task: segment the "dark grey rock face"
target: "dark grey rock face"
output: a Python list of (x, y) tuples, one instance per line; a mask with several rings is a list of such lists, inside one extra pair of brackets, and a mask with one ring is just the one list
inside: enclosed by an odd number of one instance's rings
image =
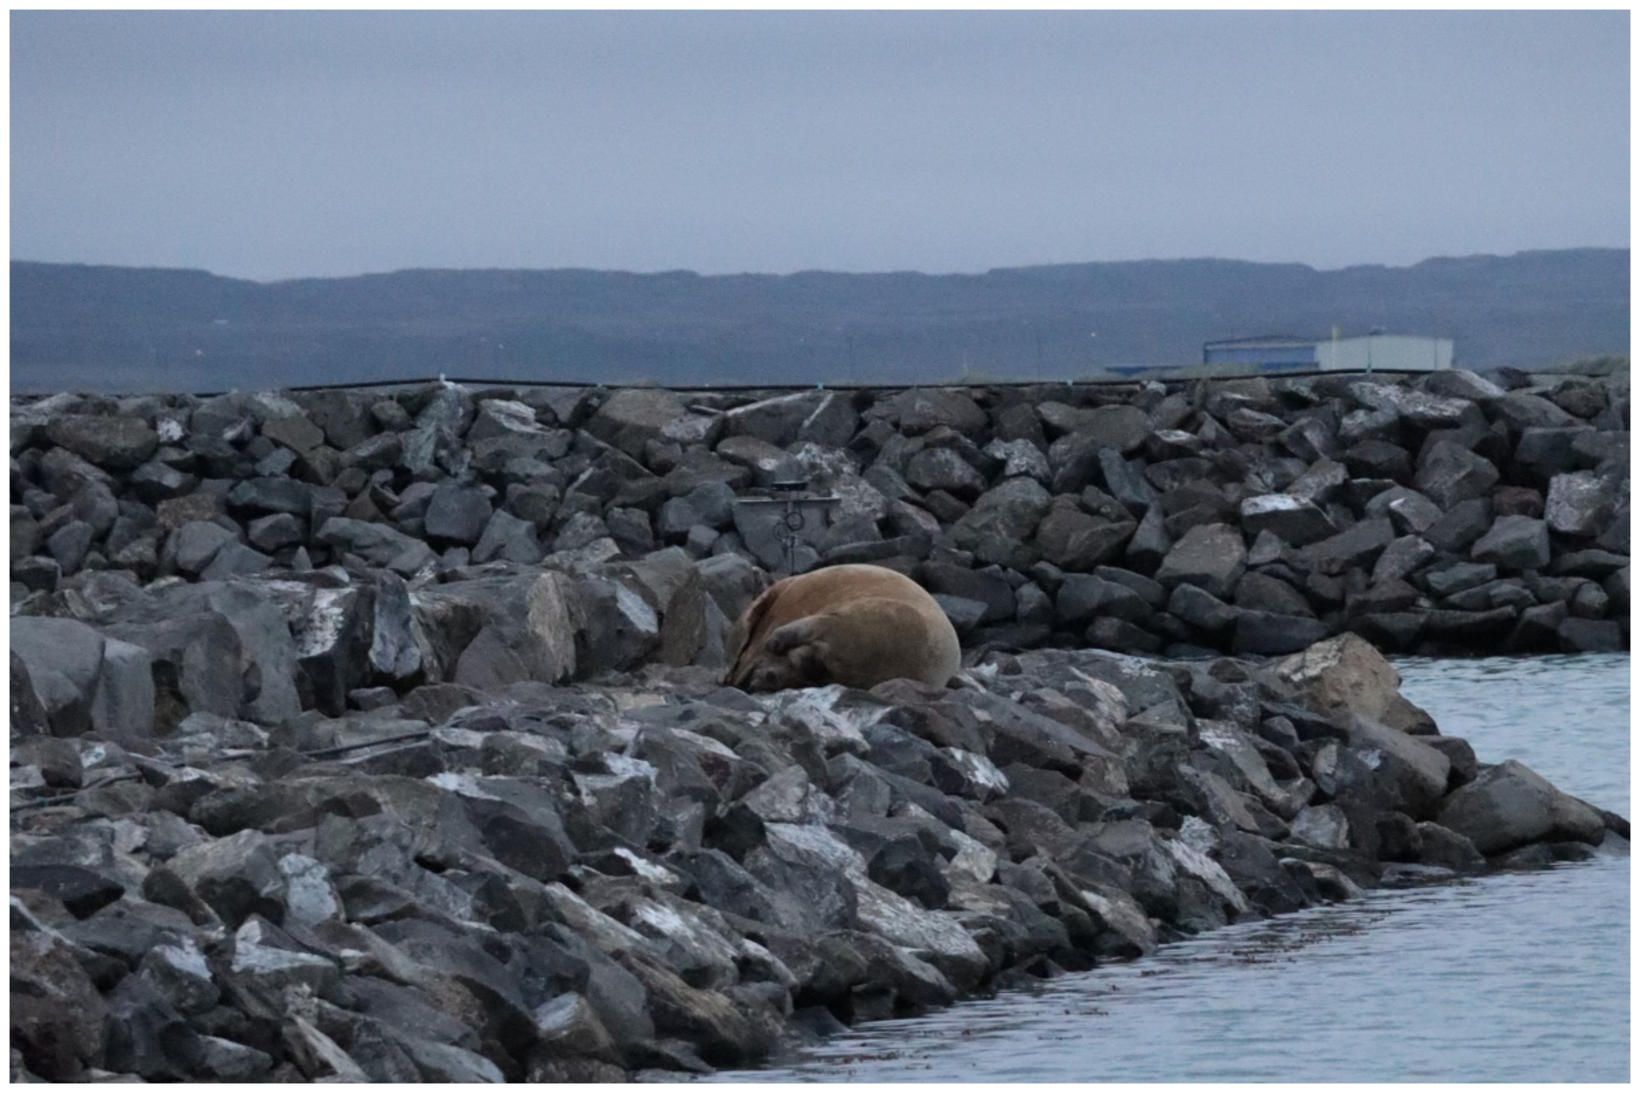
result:
[(491, 516), (492, 506), (481, 490), (449, 482), (438, 486), (431, 495), (423, 520), (423, 527), (427, 536), (432, 539), (470, 545), (478, 541)]
[(1483, 854), (1495, 854), (1545, 840), (1596, 843), (1604, 836), (1605, 826), (1600, 814), (1584, 803), (1561, 792), (1520, 762), (1512, 760), (1481, 772), (1474, 780), (1456, 790), (1441, 807), (1438, 819), (1442, 826), (1468, 838)]
[(51, 442), (79, 456), (95, 466), (110, 471), (135, 469), (152, 455), (159, 443), (158, 436), (144, 420), (120, 415), (82, 414), (65, 414), (50, 418), (46, 426), (46, 433)]
[(1500, 479), (1497, 468), (1480, 455), (1452, 441), (1441, 441), (1421, 460), (1416, 477), (1417, 489), (1444, 509), (1448, 509), (1458, 502), (1484, 497)]
[(1246, 535), (1256, 538), (1262, 532), (1268, 530), (1284, 542), (1294, 546), (1301, 546), (1334, 535), (1338, 529), (1326, 513), (1309, 501), (1286, 494), (1266, 494), (1245, 499), (1240, 506), (1241, 527)]
[(1471, 549), (1471, 556), (1477, 562), (1495, 565), (1504, 570), (1534, 570), (1546, 567), (1551, 557), (1548, 529), (1544, 521), (1524, 516), (1500, 516), (1494, 522), (1490, 530), (1474, 543)]
[[(1336, 634), (1352, 628), (1405, 652), (1627, 645), (1621, 595), (1550, 596), (1537, 585), (1446, 602), (1432, 578), (1457, 562), (1486, 561), (1507, 577), (1553, 572), (1607, 582), (1628, 557), (1626, 393), (1606, 380), (1515, 381), (1508, 391), (1475, 374), (1446, 373), (1405, 381), (1361, 377), (1036, 388), (923, 388), (900, 391), (678, 392), (653, 389), (467, 389), (439, 383), (384, 393), (347, 391), (156, 397), (117, 404), (69, 396), (14, 406), (13, 603), (46, 614), (86, 576), (114, 569), (138, 581), (300, 577), (333, 572), (364, 586), (385, 569), (416, 585), (466, 581), (478, 566), (577, 568), (679, 545), (695, 560), (742, 553), (776, 574), (827, 564), (873, 562), (914, 574), (925, 563), (971, 570), (1010, 589), (978, 595), (945, 570), (945, 587), (974, 647), (1093, 642), (1131, 651), (1252, 650), (1288, 616)], [(1252, 616), (1240, 631), (1197, 597), (1106, 616), (1063, 618), (1054, 610), (1060, 578), (1109, 567), (1160, 580), (1165, 596), (1185, 584)], [(805, 506), (794, 534), (779, 507), (740, 503), (791, 479), (835, 500)]]
[[(104, 1072), (152, 1079), (605, 1080), (758, 1061), (819, 1005), (846, 1021), (938, 1007), (1020, 973), (1132, 958), (1205, 929), (1351, 896), (1421, 866), (1455, 873), (1555, 859), (1549, 845), (1620, 839), (1627, 823), (1564, 795), (1517, 763), (1481, 769), (1463, 741), (1429, 733), (1428, 718), (1396, 694), (1393, 670), (1365, 642), (1333, 641), (1281, 662), (1224, 659), (1190, 667), (1085, 650), (987, 654), (945, 689), (894, 680), (867, 693), (831, 686), (756, 697), (718, 686), (714, 668), (651, 661), (655, 629), (692, 612), (734, 613), (757, 592), (757, 573), (737, 554), (697, 562), (678, 547), (632, 562), (545, 571), (507, 567), (442, 582), (384, 574), (357, 588), (339, 566), (281, 579), (87, 589), (97, 621), (14, 616), (14, 731), (56, 731), (13, 739), (13, 1073), (69, 1078)], [(1051, 608), (1102, 641), (1170, 614), (1196, 630), (1275, 650), (1318, 621), (1229, 605), (1191, 582), (1169, 586), (1123, 568), (1060, 575)], [(229, 713), (193, 709), (127, 753), (96, 720), (97, 700), (129, 635), (155, 648), (152, 683), (200, 662), (182, 633), (209, 634), (214, 619)], [(326, 664), (345, 708), (281, 709), (268, 676), (312, 677)], [(1002, 573), (931, 561), (929, 572), (974, 593), (975, 624), (1013, 588)], [(18, 693), (43, 690), (53, 701), (18, 721)]]
[(1168, 553), (1156, 573), (1156, 579), (1165, 585), (1184, 583), (1193, 584), (1222, 599), (1229, 594), (1245, 569), (1246, 549), (1241, 534), (1235, 529), (1225, 524), (1209, 524), (1190, 528)]
[(1608, 481), (1590, 470), (1553, 476), (1551, 480), (1545, 505), (1545, 516), (1551, 530), (1562, 535), (1586, 538), (1599, 534), (1609, 524), (1619, 491)]

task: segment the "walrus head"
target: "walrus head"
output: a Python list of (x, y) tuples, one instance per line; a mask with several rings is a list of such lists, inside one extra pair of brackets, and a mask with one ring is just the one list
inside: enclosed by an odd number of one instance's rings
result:
[(775, 646), (781, 632), (777, 631), (764, 642), (762, 653), (749, 664), (749, 670), (743, 674), (742, 689), (755, 693), (768, 693), (787, 689), (817, 686), (830, 682), (829, 675), (824, 660), (824, 649), (816, 643)]

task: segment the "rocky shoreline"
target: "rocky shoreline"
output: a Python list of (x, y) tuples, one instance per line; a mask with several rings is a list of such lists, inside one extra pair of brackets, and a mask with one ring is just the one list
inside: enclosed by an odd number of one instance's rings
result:
[(1140, 956), (1173, 938), (1389, 886), (1627, 851), (1628, 822), (1562, 793), (1516, 761), (1487, 766), (1397, 693), (1393, 671), (1364, 641), (1348, 635), (1280, 661), (1156, 662), (1087, 650), (991, 655), (945, 690), (894, 682), (867, 693), (826, 687), (757, 698), (717, 686), (709, 669), (654, 667), (563, 687), (522, 680), (478, 695), (452, 684), (426, 686), (364, 714), (300, 717), (274, 727), (195, 712), (164, 737), (121, 745), (101, 734), (51, 736), (13, 705), (12, 994), (13, 1077), (229, 1080), (617, 1080), (752, 1064), (773, 1050), (865, 1019), (913, 1013), (1032, 978)]
[[(137, 581), (302, 572), (334, 564), (391, 569), (414, 584), (464, 579), (481, 566), (609, 562), (676, 545), (694, 559), (743, 554), (771, 572), (863, 560), (902, 570), (938, 594), (969, 648), (1091, 647), (1168, 656), (1290, 653), (1324, 637), (1354, 631), (1386, 651), (1442, 654), (1610, 650), (1628, 648), (1628, 378), (1493, 376), (1454, 371), (1407, 379), (1351, 375), (1229, 381), (759, 393), (580, 388), (464, 388), (436, 383), (402, 388), (113, 399), (65, 394), (12, 406), (12, 604), (23, 613), (48, 613), (50, 598), (96, 570), (122, 573)], [(783, 505), (744, 504), (792, 481), (833, 502), (800, 504), (803, 526), (787, 542)]]
[[(1581, 380), (1504, 392), (1456, 372), (1408, 386), (1341, 378), (1186, 386), (804, 393), (764, 398), (659, 391), (406, 389), (110, 400), (66, 395), (12, 407), (12, 1076), (57, 1080), (624, 1080), (754, 1063), (778, 1045), (1106, 960), (1131, 959), (1179, 937), (1360, 892), (1627, 850), (1628, 822), (1562, 793), (1516, 761), (1488, 766), (1404, 699), (1375, 646), (1472, 651), (1627, 647), (1627, 389)], [(757, 697), (719, 686), (726, 628), (787, 558), (779, 506), (735, 505), (735, 496), (795, 476), (839, 500), (800, 528), (796, 564), (868, 560), (905, 569), (936, 591), (965, 634), (969, 665), (951, 688), (811, 689)], [(1406, 474), (1368, 475), (1361, 447), (1407, 456)]]

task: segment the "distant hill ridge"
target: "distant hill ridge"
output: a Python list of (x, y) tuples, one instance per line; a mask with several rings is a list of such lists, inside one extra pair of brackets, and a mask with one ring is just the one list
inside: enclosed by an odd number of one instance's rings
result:
[(931, 382), (977, 379), (1073, 379), (1115, 364), (1194, 364), (1205, 340), (1279, 332), (1326, 336), (1335, 325), (1352, 334), (1373, 328), (1453, 337), (1463, 367), (1544, 366), (1590, 356), (1628, 353), (1629, 250), (1588, 248), (1426, 260), (1410, 267), (1358, 266), (1323, 272), (1304, 265), (1206, 259), (1110, 262), (995, 269), (982, 274), (830, 273), (703, 275), (688, 272), (634, 273), (585, 270), (415, 270), (341, 278), (254, 282), (194, 271), (12, 261), (12, 390), (194, 390), (367, 381), (435, 375), (665, 384)]

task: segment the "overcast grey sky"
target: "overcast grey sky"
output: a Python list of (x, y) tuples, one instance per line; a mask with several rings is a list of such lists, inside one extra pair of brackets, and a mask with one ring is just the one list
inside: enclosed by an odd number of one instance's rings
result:
[(1037, 263), (1198, 256), (1299, 261), (1326, 268), (1365, 262), (1405, 264), (1434, 255), (1628, 243), (1628, 13), (818, 13), (16, 13), (12, 13), (12, 257), (197, 268), (260, 279), (436, 266), (787, 272), (802, 269), (964, 271)]

